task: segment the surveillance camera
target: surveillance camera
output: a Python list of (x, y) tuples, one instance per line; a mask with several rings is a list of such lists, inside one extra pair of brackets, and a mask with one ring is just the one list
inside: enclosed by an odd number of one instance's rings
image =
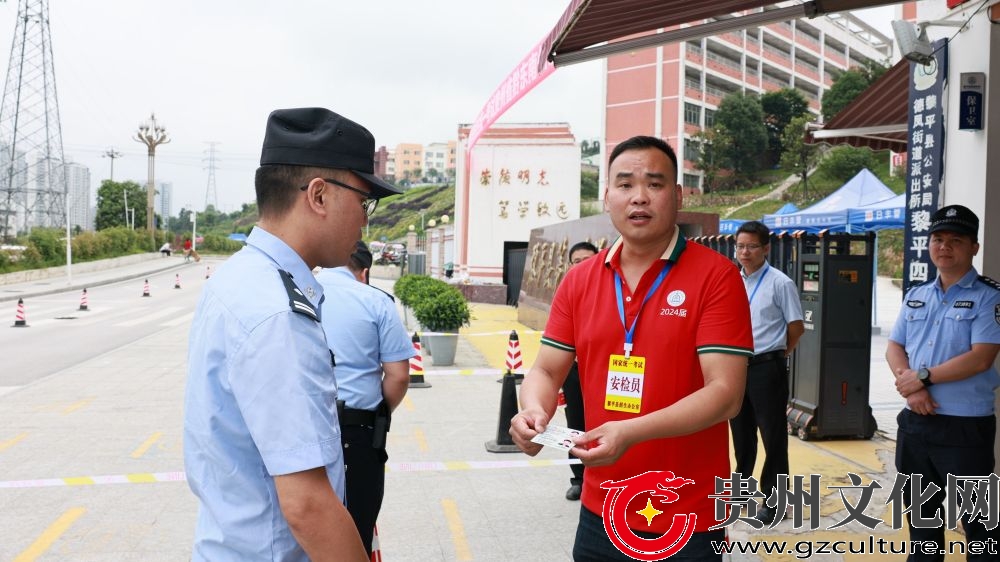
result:
[(922, 64), (929, 64), (933, 59), (933, 50), (931, 44), (927, 38), (925, 29), (905, 20), (896, 20), (891, 23), (894, 34), (901, 53), (907, 59)]

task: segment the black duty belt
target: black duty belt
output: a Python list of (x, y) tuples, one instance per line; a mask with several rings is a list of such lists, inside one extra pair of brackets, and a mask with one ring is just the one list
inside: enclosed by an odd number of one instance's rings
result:
[(772, 361), (785, 360), (785, 350), (777, 350), (752, 356), (749, 360), (749, 365), (753, 365)]
[(374, 427), (376, 422), (376, 411), (349, 408), (344, 408), (338, 412), (341, 427), (352, 426), (363, 426)]

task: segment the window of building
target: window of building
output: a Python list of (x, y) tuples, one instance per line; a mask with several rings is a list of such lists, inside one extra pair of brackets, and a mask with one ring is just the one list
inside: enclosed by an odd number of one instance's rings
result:
[(689, 124), (700, 125), (700, 119), (701, 107), (697, 105), (689, 103), (685, 103), (684, 110), (684, 121)]
[(684, 187), (695, 188), (700, 188), (700, 176), (697, 175), (684, 173), (682, 182)]
[(691, 162), (697, 162), (700, 158), (700, 145), (697, 141), (687, 140), (684, 142), (683, 153), (684, 159)]
[(715, 115), (716, 111), (706, 108), (705, 111), (705, 128), (713, 127), (714, 123)]

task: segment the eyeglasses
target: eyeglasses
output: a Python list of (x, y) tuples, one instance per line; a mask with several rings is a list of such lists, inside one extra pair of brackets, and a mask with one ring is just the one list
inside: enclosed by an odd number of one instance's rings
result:
[(746, 250), (755, 251), (763, 247), (759, 244), (738, 244), (735, 246), (737, 251), (741, 251)]
[[(360, 202), (367, 216), (372, 216), (378, 205), (379, 199), (371, 197), (369, 193), (356, 188), (332, 178), (319, 178), (324, 181), (354, 192), (362, 195), (366, 198)], [(303, 191), (309, 188), (308, 184), (299, 188)]]

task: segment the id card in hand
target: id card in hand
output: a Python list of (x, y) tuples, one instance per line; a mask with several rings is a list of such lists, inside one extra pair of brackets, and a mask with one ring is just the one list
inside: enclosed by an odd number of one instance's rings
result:
[(575, 446), (572, 439), (577, 436), (581, 435), (585, 432), (561, 426), (549, 425), (543, 433), (538, 434), (530, 440), (533, 442), (545, 446), (553, 447), (563, 451), (568, 451)]

